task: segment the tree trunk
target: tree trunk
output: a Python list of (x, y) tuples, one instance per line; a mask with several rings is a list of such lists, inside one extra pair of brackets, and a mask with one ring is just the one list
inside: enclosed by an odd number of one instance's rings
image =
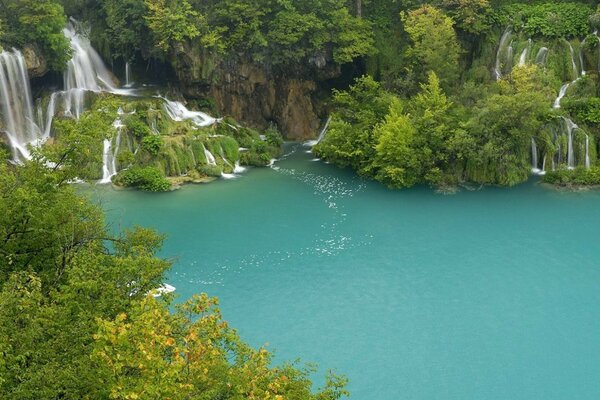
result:
[(356, 14), (358, 18), (361, 18), (362, 16), (362, 0), (356, 0)]

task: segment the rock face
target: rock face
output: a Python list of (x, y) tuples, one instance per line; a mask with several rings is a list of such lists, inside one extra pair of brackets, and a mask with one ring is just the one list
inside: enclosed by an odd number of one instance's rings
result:
[(234, 61), (217, 58), (187, 46), (181, 46), (173, 58), (174, 68), (178, 79), (181, 83), (181, 91), (187, 97), (209, 97), (215, 100), (218, 110), (223, 114), (231, 116), (243, 123), (258, 128), (265, 128), (274, 122), (287, 139), (298, 140), (310, 138), (316, 135), (323, 116), (319, 115), (316, 95), (319, 81), (336, 77), (340, 74), (340, 69), (327, 63), (323, 58), (316, 59), (305, 67), (293, 69), (273, 68), (247, 60)]
[(23, 47), (22, 51), (27, 67), (29, 76), (33, 78), (40, 77), (44, 75), (48, 72), (48, 67), (47, 62), (39, 50), (36, 45), (27, 45)]

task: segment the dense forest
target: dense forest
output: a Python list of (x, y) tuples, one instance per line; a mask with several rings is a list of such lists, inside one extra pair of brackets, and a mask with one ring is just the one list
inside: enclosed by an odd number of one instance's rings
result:
[(72, 181), (98, 181), (150, 191), (168, 191), (185, 182), (205, 182), (230, 175), (247, 166), (266, 166), (281, 153), (283, 141), (313, 139), (322, 132), (313, 150), (320, 158), (397, 189), (423, 184), (448, 191), (464, 183), (510, 186), (540, 174), (542, 182), (564, 186), (600, 185), (598, 155), (600, 140), (600, 12), (596, 1), (385, 0), (0, 0), (0, 96), (2, 101), (0, 177), (0, 397), (10, 399), (163, 399), (336, 399), (346, 395), (344, 378), (331, 374), (324, 388), (315, 391), (310, 380), (312, 370), (301, 365), (272, 366), (270, 352), (249, 347), (221, 317), (217, 300), (202, 294), (176, 307), (172, 295), (159, 292), (170, 261), (156, 256), (164, 237), (144, 228), (114, 234), (106, 225), (102, 211), (79, 194)]

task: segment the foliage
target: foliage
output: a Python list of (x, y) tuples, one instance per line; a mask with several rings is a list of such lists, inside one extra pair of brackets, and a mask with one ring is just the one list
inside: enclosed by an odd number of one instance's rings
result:
[(144, 17), (153, 36), (156, 48), (163, 52), (169, 51), (174, 44), (192, 39), (199, 38), (202, 44), (210, 46), (215, 44), (217, 40), (217, 36), (206, 27), (206, 17), (194, 10), (187, 0), (144, 0), (145, 4), (148, 9), (148, 14)]
[(153, 166), (139, 167), (136, 166), (120, 171), (114, 179), (115, 184), (122, 186), (138, 188), (145, 191), (158, 192), (162, 192), (170, 190), (171, 186), (170, 182), (165, 177), (161, 170)]
[(529, 36), (541, 36), (557, 38), (564, 37), (579, 37), (587, 35), (589, 27), (588, 23), (588, 19), (592, 13), (592, 9), (587, 5), (581, 3), (571, 2), (545, 2), (547, 3), (536, 4), (516, 3), (505, 6), (497, 10), (494, 18), (499, 25), (505, 26), (510, 24), (516, 29), (524, 32)]
[(568, 100), (560, 105), (566, 110), (578, 120), (597, 125), (600, 124), (600, 98), (596, 97), (591, 98), (585, 98), (572, 100)]
[(59, 71), (63, 70), (70, 57), (70, 47), (68, 39), (63, 34), (63, 29), (66, 23), (66, 19), (63, 8), (58, 0), (3, 0), (0, 9), (0, 18), (2, 22), (1, 42), (9, 46), (21, 46), (34, 43), (39, 46), (51, 69)]
[(579, 167), (572, 170), (565, 168), (558, 169), (554, 171), (548, 171), (545, 176), (542, 177), (543, 182), (559, 186), (569, 187), (574, 186), (595, 186), (600, 185), (600, 167), (596, 166), (592, 166), (588, 169)]
[(468, 178), (475, 182), (491, 184), (512, 185), (519, 183), (527, 179), (530, 167), (529, 159), (531, 138), (537, 134), (549, 117), (550, 110), (548, 104), (548, 100), (544, 94), (535, 90), (538, 79), (536, 66), (520, 71), (529, 71), (522, 75), (518, 74), (519, 68), (513, 73), (511, 82), (501, 82), (502, 93), (493, 94), (479, 104), (475, 115), (469, 120), (468, 127), (470, 133), (477, 142), (477, 151), (469, 161), (467, 173)]
[(163, 145), (163, 140), (161, 136), (156, 134), (152, 135), (148, 135), (143, 137), (141, 142), (144, 149), (153, 155), (157, 155)]
[(409, 12), (402, 15), (404, 27), (412, 42), (412, 46), (408, 48), (406, 56), (411, 62), (411, 68), (417, 82), (423, 82), (430, 71), (435, 72), (444, 88), (447, 89), (456, 83), (459, 74), (458, 65), (460, 49), (453, 26), (453, 21), (438, 9), (431, 6), (423, 6), (418, 9)]
[(380, 85), (369, 76), (362, 76), (346, 91), (334, 91), (333, 99), (336, 109), (334, 113), (325, 138), (314, 148), (315, 154), (343, 167), (349, 166), (361, 173), (365, 173), (374, 154), (375, 139), (373, 135), (373, 128), (383, 120), (388, 111), (393, 97), (383, 90)]
[(113, 319), (101, 320), (92, 357), (111, 372), (106, 384), (112, 396), (119, 399), (152, 397), (177, 399), (196, 398), (230, 398), (250, 393), (256, 398), (323, 399), (335, 399), (346, 392), (342, 389), (343, 382), (335, 378), (329, 379), (324, 392), (315, 395), (311, 393), (308, 371), (299, 370), (287, 365), (276, 369), (270, 368), (271, 356), (265, 349), (253, 350), (241, 342), (236, 332), (223, 321), (215, 299), (203, 295), (194, 297), (171, 313), (165, 305), (149, 297), (133, 306), (129, 314), (121, 313)]
[(442, 0), (437, 2), (441, 8), (445, 10), (448, 14), (455, 22), (458, 28), (466, 32), (473, 34), (480, 34), (487, 31), (491, 28), (491, 20), (492, 8), (487, 0)]
[(298, 62), (302, 60), (319, 64), (322, 57), (331, 57), (336, 63), (345, 63), (372, 51), (373, 41), (369, 23), (350, 14), (344, 0), (328, 0), (323, 2), (314, 0), (284, 0), (275, 2), (264, 0), (249, 2), (234, 0), (213, 1), (198, 2), (198, 7), (207, 15), (212, 29), (222, 33), (228, 51), (251, 55), (254, 60), (276, 64)]

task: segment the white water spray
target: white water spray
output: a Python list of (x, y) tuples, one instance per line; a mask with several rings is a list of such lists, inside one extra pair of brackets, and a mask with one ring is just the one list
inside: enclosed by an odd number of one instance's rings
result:
[(11, 52), (3, 51), (0, 55), (0, 97), (2, 112), (2, 122), (12, 150), (14, 162), (31, 158), (27, 145), (37, 145), (41, 138), (41, 130), (35, 122), (28, 74), (23, 54), (14, 48)]

